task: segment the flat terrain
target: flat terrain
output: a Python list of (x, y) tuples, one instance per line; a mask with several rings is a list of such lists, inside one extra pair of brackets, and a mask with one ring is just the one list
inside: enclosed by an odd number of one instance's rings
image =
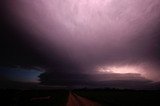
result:
[[(109, 89), (103, 90), (96, 90), (82, 89), (80, 90), (0, 90), (0, 98), (1, 98), (0, 102), (6, 105), (7, 106), (33, 106), (31, 105), (38, 106), (74, 106), (75, 103), (79, 103), (79, 106), (100, 106), (98, 105), (107, 106), (144, 106), (148, 105), (153, 106), (158, 106), (160, 105), (159, 101), (160, 95), (160, 91), (145, 91), (125, 90), (107, 90)], [(86, 104), (88, 105), (83, 105)]]

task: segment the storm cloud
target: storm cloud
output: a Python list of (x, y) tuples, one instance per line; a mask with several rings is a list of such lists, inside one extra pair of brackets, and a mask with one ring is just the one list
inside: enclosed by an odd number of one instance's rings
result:
[[(40, 77), (43, 84), (62, 84), (73, 85), (78, 83), (82, 85), (90, 82), (103, 81), (117, 80), (156, 81), (160, 81), (159, 61), (160, 57), (159, 55), (160, 51), (160, 28), (160, 4), (159, 0), (133, 0), (135, 1), (127, 0), (79, 0), (36, 0), (32, 1), (24, 0), (17, 0), (13, 1), (8, 1), (7, 10), (14, 20), (10, 22), (18, 28), (25, 30), (28, 34), (20, 35), (33, 46), (32, 48), (36, 50), (48, 59), (48, 63), (49, 69), (46, 69), (46, 73), (43, 73)], [(124, 74), (124, 70), (116, 71), (122, 69), (127, 66), (128, 71)], [(103, 67), (103, 72), (96, 67)], [(137, 70), (136, 73), (129, 71), (134, 69)], [(106, 71), (109, 67), (110, 71)]]

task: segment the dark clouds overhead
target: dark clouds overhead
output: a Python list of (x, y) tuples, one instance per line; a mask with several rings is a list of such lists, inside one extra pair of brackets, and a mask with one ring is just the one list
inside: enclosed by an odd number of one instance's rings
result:
[[(63, 85), (71, 85), (82, 84), (82, 85), (99, 81), (101, 78), (107, 81), (111, 78), (113, 80), (134, 80), (139, 81), (143, 80), (159, 81), (160, 71), (159, 73), (160, 55), (159, 57), (160, 49), (160, 28), (159, 30), (160, 22), (160, 14), (158, 10), (160, 10), (160, 4), (159, 0), (136, 0), (132, 1), (124, 0), (119, 1), (117, 0), (102, 0), (104, 1), (96, 0), (79, 0), (36, 0), (32, 1), (22, 0), (15, 0), (14, 2), (10, 1), (6, 1), (3, 9), (1, 9), (5, 15), (3, 16), (5, 21), (3, 26), (2, 43), (3, 45), (1, 55), (3, 62), (1, 63), (20, 64), (27, 64), (30, 66), (41, 66), (46, 68), (46, 73), (43, 73), (40, 77), (43, 84)], [(130, 67), (127, 70), (137, 69), (139, 73), (123, 73), (124, 71), (117, 73), (116, 72), (121, 67), (125, 67), (126, 65)], [(102, 73), (95, 67), (111, 67), (111, 72)], [(12, 17), (13, 21), (8, 17)]]

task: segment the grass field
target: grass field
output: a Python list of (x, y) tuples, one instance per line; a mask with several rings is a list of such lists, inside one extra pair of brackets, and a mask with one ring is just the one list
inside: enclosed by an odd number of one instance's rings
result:
[(80, 96), (96, 102), (102, 104), (102, 106), (160, 106), (160, 91), (146, 91), (126, 90), (112, 90), (108, 89), (102, 90), (96, 89), (98, 90), (92, 89), (93, 90), (85, 89), (80, 89), (78, 90), (1, 90), (0, 93), (1, 101), (0, 99), (1, 104), (6, 104), (2, 106), (33, 106), (31, 105), (38, 106), (65, 106), (67, 102), (68, 98), (69, 92), (73, 92), (78, 95)]

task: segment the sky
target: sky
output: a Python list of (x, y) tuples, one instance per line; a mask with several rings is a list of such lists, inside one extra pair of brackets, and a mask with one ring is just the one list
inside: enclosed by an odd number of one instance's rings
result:
[[(39, 67), (46, 71), (39, 75), (35, 74), (40, 78), (40, 84), (57, 86), (61, 85), (70, 86), (89, 86), (96, 87), (94, 86), (103, 87), (105, 86), (110, 87), (128, 87), (135, 88), (132, 85), (143, 87), (152, 83), (158, 83), (160, 80), (160, 63), (159, 59), (160, 47), (160, 28), (160, 14), (158, 10), (160, 10), (160, 4), (159, 0), (120, 0), (64, 0), (36, 0), (32, 1), (24, 0), (15, 0), (13, 1), (7, 0), (1, 3), (1, 15), (2, 26), (1, 31), (2, 39), (0, 40), (2, 44), (0, 55), (2, 59), (0, 66), (10, 68), (11, 71), (16, 65), (21, 66), (24, 73), (26, 72), (25, 68), (30, 68)], [(1, 73), (6, 70), (1, 69)], [(30, 76), (29, 72), (25, 76)], [(33, 75), (36, 73), (30, 71)], [(7, 71), (8, 74), (12, 73)]]
[(39, 82), (39, 80), (38, 76), (42, 73), (44, 73), (40, 70), (36, 69), (29, 69), (15, 68), (7, 68), (1, 67), (0, 69), (1, 73), (0, 71), (1, 74), (1, 78), (2, 77), (9, 80), (13, 81), (28, 82), (35, 82), (35, 83)]

